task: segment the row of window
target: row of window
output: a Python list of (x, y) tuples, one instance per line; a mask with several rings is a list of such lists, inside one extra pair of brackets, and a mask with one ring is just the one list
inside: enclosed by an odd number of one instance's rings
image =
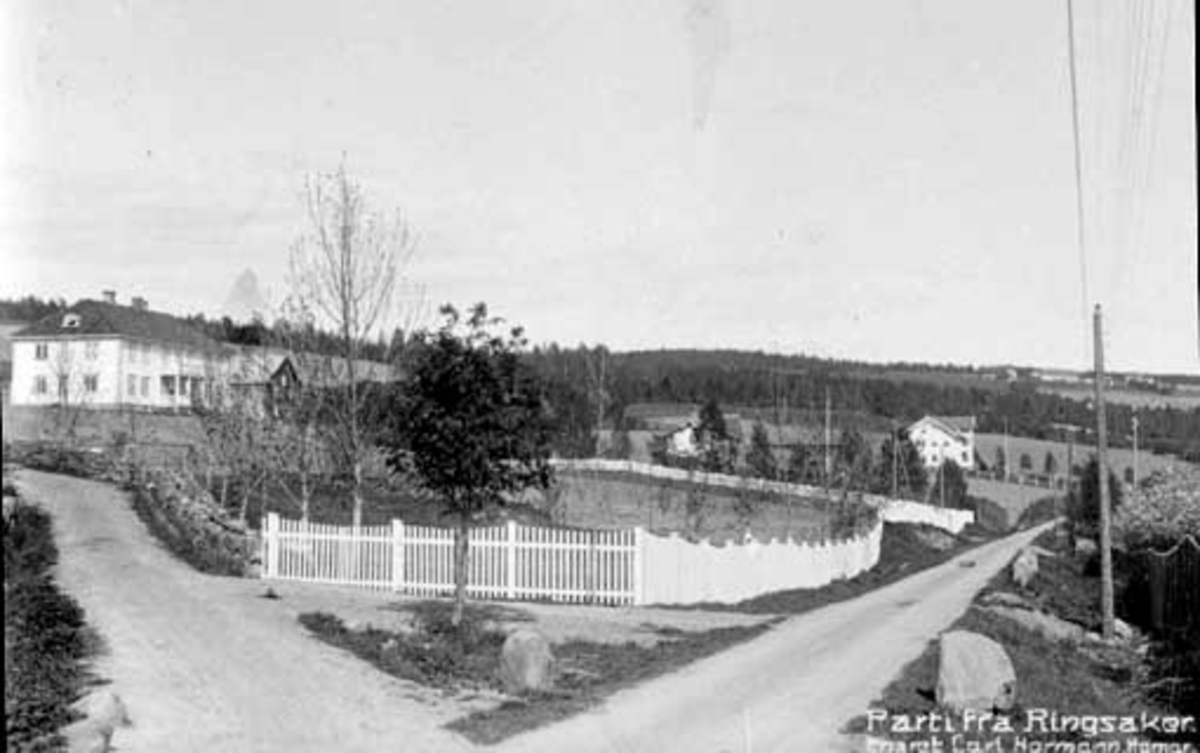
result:
[[(160, 377), (159, 395), (169, 397), (180, 396), (185, 397), (199, 395), (203, 381), (200, 377), (165, 375)], [(128, 375), (125, 393), (127, 397), (149, 397), (151, 380), (149, 376)], [(98, 374), (88, 374), (82, 376), (82, 389), (84, 393), (94, 393), (98, 392), (99, 378)], [(49, 393), (49, 377), (42, 375), (34, 377), (34, 394), (42, 396)], [(71, 395), (69, 376), (59, 375), (57, 379), (57, 394), (64, 399)]]
[[(99, 376), (95, 374), (83, 375), (82, 382), (82, 388), (85, 393), (94, 393), (98, 391)], [(45, 376), (40, 375), (35, 377), (34, 386), (34, 393), (38, 395), (48, 395), (49, 379)], [(70, 387), (69, 376), (59, 375), (57, 379), (57, 392), (59, 396), (65, 398), (69, 397)]]
[[(99, 354), (99, 342), (89, 341), (84, 343), (84, 355), (89, 360), (95, 360)], [(49, 343), (35, 343), (35, 360), (47, 360), (49, 357)], [(64, 344), (60, 344), (60, 349), (66, 346)]]

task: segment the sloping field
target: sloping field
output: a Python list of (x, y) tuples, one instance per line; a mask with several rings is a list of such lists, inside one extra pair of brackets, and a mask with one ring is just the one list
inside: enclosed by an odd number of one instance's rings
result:
[[(1032, 462), (1032, 472), (1040, 474), (1043, 470), (1046, 453), (1050, 452), (1055, 456), (1058, 473), (1066, 473), (1068, 446), (1065, 442), (1052, 441), (1010, 436), (1008, 440), (1010, 469), (1019, 470), (1020, 457), (1024, 453), (1028, 453)], [(1144, 477), (1157, 470), (1165, 470), (1182, 462), (1172, 457), (1153, 454), (1147, 451), (1139, 451), (1138, 456), (1139, 474)], [(997, 448), (1004, 448), (1004, 436), (1000, 434), (976, 434), (976, 449), (985, 462), (990, 465), (994, 464)], [(1109, 465), (1121, 479), (1126, 467), (1133, 468), (1134, 455), (1131, 449), (1109, 448)], [(1094, 446), (1077, 444), (1074, 449), (1074, 462), (1082, 466), (1095, 451)]]
[(742, 539), (748, 530), (757, 540), (781, 539), (790, 534), (794, 540), (817, 540), (828, 530), (832, 515), (822, 500), (795, 498), (755, 491), (706, 486), (627, 473), (580, 471), (558, 471), (556, 475), (556, 486), (538, 504), (549, 509), (555, 521), (569, 526), (605, 529), (643, 527), (658, 534), (675, 532), (694, 538), (706, 538), (714, 543)]

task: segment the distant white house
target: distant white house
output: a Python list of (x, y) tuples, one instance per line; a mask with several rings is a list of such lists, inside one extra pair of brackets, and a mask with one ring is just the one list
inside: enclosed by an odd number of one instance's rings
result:
[[(265, 393), (297, 383), (314, 382), (317, 371), (329, 376), (321, 382), (330, 385), (346, 382), (344, 363), (325, 357), (266, 348), (247, 348), (216, 342), (180, 318), (150, 310), (143, 298), (133, 298), (128, 306), (117, 304), (115, 294), (106, 290), (103, 300), (82, 300), (61, 313), (45, 317), (12, 335), (12, 375), (10, 399), (13, 406), (41, 406), (70, 405), (84, 409), (129, 408), (152, 410), (185, 410), (214, 400), (228, 388), (233, 391)], [(392, 379), (388, 365), (357, 361), (353, 378), (380, 381)]]
[(975, 418), (971, 416), (926, 416), (908, 427), (908, 436), (917, 450), (927, 468), (938, 468), (944, 461), (949, 460), (954, 462), (964, 469), (973, 469), (975, 453), (974, 437), (975, 431)]
[(667, 435), (666, 453), (670, 456), (679, 457), (697, 457), (700, 451), (696, 428), (693, 424), (689, 423)]

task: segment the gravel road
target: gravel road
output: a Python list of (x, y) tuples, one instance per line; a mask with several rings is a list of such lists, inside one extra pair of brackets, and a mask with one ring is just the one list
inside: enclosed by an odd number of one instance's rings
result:
[(414, 685), (390, 678), (350, 655), (312, 639), (282, 602), (261, 599), (262, 582), (200, 575), (169, 556), (144, 529), (119, 491), (106, 484), (24, 470), (17, 477), (22, 496), (43, 506), (53, 515), (55, 535), (61, 552), (58, 576), (62, 587), (79, 601), (110, 649), (95, 667), (125, 702), (134, 725), (114, 734), (114, 749), (120, 753), (307, 751), (448, 751), (472, 749), (466, 740), (439, 727), (462, 712), (452, 705), (431, 700)]
[(920, 655), (927, 643), (962, 614), (982, 586), (1041, 531), (1042, 527), (993, 542), (932, 569), (863, 596), (795, 617), (761, 637), (662, 678), (615, 695), (601, 709), (513, 739), (497, 749), (503, 751), (668, 751), (745, 753), (856, 750), (859, 744), (838, 731), (849, 719), (861, 714), (908, 662)]
[[(23, 496), (51, 512), (62, 557), (57, 571), (62, 586), (78, 600), (110, 648), (96, 665), (125, 701), (134, 725), (113, 737), (116, 751), (445, 751), (477, 749), (440, 726), (463, 712), (461, 706), (434, 698), (413, 684), (390, 678), (353, 657), (310, 638), (296, 620), (296, 604), (262, 599), (262, 581), (204, 576), (168, 556), (141, 525), (119, 491), (106, 484), (24, 470), (16, 477)], [(597, 710), (518, 737), (491, 749), (498, 751), (821, 751), (854, 749), (838, 728), (861, 712), (926, 644), (960, 615), (983, 585), (1043, 529), (1035, 529), (987, 545), (935, 568), (865, 596), (793, 618), (762, 637), (672, 674), (616, 695)]]

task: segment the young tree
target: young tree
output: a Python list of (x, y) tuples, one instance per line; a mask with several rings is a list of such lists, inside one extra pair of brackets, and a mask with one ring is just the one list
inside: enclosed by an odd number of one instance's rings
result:
[(1027, 452), (1023, 452), (1020, 456), (1019, 461), (1019, 467), (1022, 472), (1032, 472), (1033, 464), (1031, 456)]
[[(1099, 525), (1100, 514), (1099, 465), (1096, 455), (1092, 455), (1083, 469), (1079, 484), (1068, 494), (1067, 509), (1073, 530), (1087, 536), (1094, 535)], [(1108, 486), (1110, 502), (1110, 510), (1115, 513), (1123, 501), (1122, 486), (1114, 473), (1109, 469)]]
[(308, 180), (305, 202), (311, 230), (293, 246), (291, 260), (293, 293), (302, 306), (316, 315), (318, 325), (334, 329), (342, 367), (337, 401), (329, 406), (332, 411), (331, 436), (337, 442), (340, 456), (349, 464), (353, 499), (353, 526), (360, 527), (363, 513), (363, 466), (373, 447), (371, 432), (360, 420), (365, 411), (361, 373), (358, 365), (363, 347), (393, 314), (393, 296), (402, 269), (409, 263), (416, 241), (408, 226), (398, 216), (388, 217), (369, 210), (361, 186), (349, 177), (343, 164), (335, 173)]
[(816, 457), (808, 446), (801, 441), (793, 446), (789, 456), (785, 473), (788, 481), (794, 483), (811, 484), (819, 480), (819, 473), (815, 467)]
[(702, 406), (699, 416), (699, 424), (697, 430), (703, 441), (725, 441), (730, 439), (722, 410), (715, 399), (710, 399)]
[(746, 457), (746, 463), (753, 474), (761, 478), (773, 480), (777, 478), (778, 470), (777, 464), (765, 426), (760, 422), (756, 422), (753, 427), (751, 438), (750, 448)]
[(842, 485), (848, 488), (865, 488), (869, 483), (872, 467), (872, 454), (870, 445), (859, 431), (852, 429), (843, 430), (836, 452), (835, 460), (836, 474), (840, 477)]
[(452, 621), (456, 627), (461, 623), (466, 592), (470, 525), (481, 513), (505, 503), (508, 495), (529, 487), (548, 487), (552, 478), (549, 460), (552, 427), (545, 409), (540, 379), (518, 357), (526, 342), (519, 327), (503, 335), (493, 333), (501, 320), (489, 318), (484, 304), (477, 304), (464, 324), (453, 307), (443, 307), (444, 324), (434, 333), (422, 335), (426, 342), (414, 364), (408, 391), (403, 436), (392, 437), (390, 464), (400, 463), (403, 449), (427, 487), (439, 495), (446, 509), (456, 517), (454, 548), (455, 604)]
[(1056, 473), (1058, 468), (1057, 460), (1053, 452), (1047, 449), (1043, 464), (1043, 473), (1047, 476), (1053, 477)]
[(995, 450), (994, 471), (1002, 478), (1007, 478), (1007, 459), (1003, 448), (998, 446)]
[(959, 465), (951, 460), (944, 460), (935, 475), (933, 487), (930, 494), (930, 503), (952, 509), (965, 509), (967, 505), (967, 485), (965, 477)]

